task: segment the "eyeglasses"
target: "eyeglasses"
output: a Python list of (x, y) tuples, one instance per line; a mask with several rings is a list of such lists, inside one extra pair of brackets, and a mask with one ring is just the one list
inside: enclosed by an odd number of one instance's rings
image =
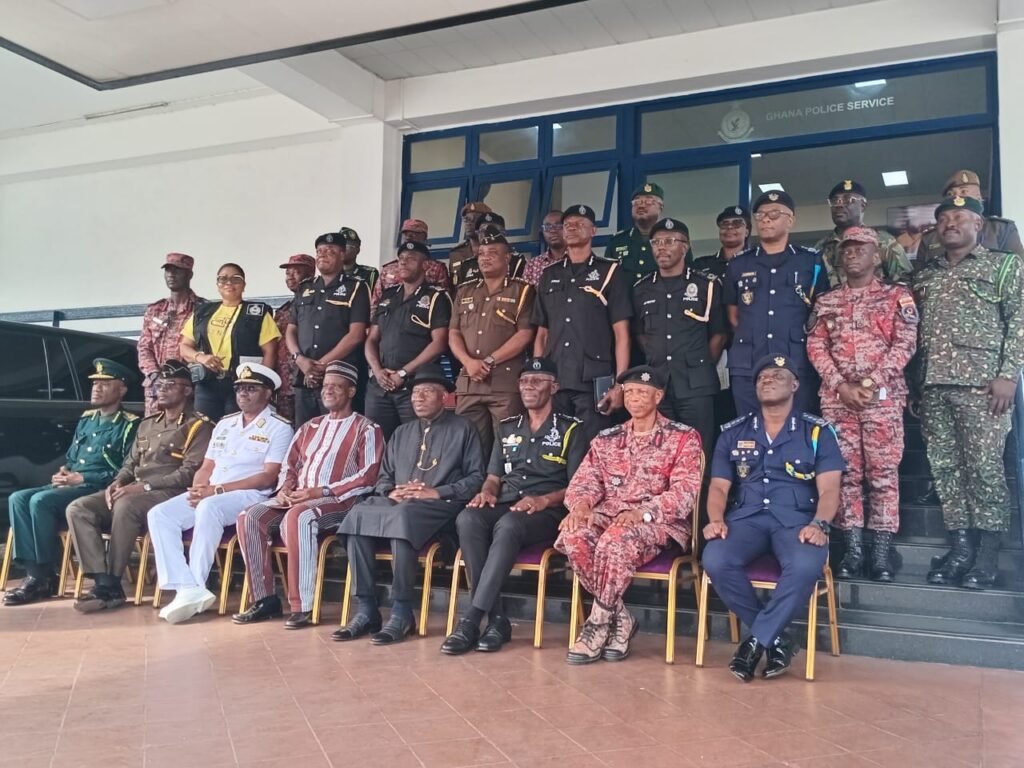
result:
[(841, 194), (828, 199), (827, 201), (830, 207), (837, 207), (846, 206), (858, 202), (866, 202), (866, 198), (859, 195), (851, 194), (845, 195)]
[(155, 385), (155, 388), (159, 390), (171, 390), (182, 386), (186, 383), (182, 380), (178, 379), (179, 380), (158, 380)]
[(573, 229), (575, 230), (584, 228), (584, 222), (590, 223), (588, 219), (583, 219), (581, 220), (575, 220), (564, 223), (562, 226), (563, 229)]
[(685, 245), (689, 245), (689, 241), (681, 238), (655, 238), (650, 241), (653, 246), (658, 247), (670, 247), (675, 243), (680, 243)]
[(251, 385), (243, 384), (235, 387), (235, 392), (238, 393), (250, 394), (254, 394), (260, 391), (263, 387), (256, 385)]
[(754, 219), (760, 222), (766, 220), (775, 221), (784, 216), (793, 216), (789, 211), (774, 210), (772, 211), (758, 212), (753, 215)]
[(240, 284), (244, 282), (245, 278), (240, 275), (222, 275), (216, 277), (216, 283), (219, 285), (236, 284)]
[(563, 225), (560, 223), (543, 223), (541, 226), (542, 229), (546, 231), (560, 231), (563, 229)]
[(739, 229), (747, 227), (745, 220), (741, 219), (722, 220), (718, 225), (719, 229)]

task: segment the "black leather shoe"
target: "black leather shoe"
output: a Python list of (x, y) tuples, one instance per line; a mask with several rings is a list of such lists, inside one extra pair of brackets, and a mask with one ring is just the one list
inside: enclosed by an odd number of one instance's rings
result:
[(975, 558), (975, 551), (974, 544), (969, 529), (957, 529), (950, 532), (951, 544), (951, 550), (940, 558), (934, 558), (932, 562), (932, 569), (928, 573), (926, 578), (928, 583), (937, 585), (960, 586), (963, 579), (973, 566)]
[(787, 638), (780, 638), (779, 642), (770, 646), (766, 650), (766, 665), (762, 673), (763, 678), (769, 679), (784, 674), (790, 666), (793, 658), (799, 650), (798, 646)]
[(875, 531), (872, 552), (871, 577), (874, 581), (889, 583), (893, 581), (900, 562), (899, 554), (893, 548), (893, 533), (884, 531)]
[(312, 625), (312, 611), (304, 611), (300, 612), (292, 612), (284, 624), (285, 629), (292, 630), (300, 629)]
[(384, 626), (377, 632), (371, 635), (370, 642), (374, 645), (386, 645), (400, 643), (415, 632), (416, 626), (414, 615), (410, 614), (407, 618), (392, 615)]
[(864, 558), (863, 539), (863, 528), (851, 528), (842, 532), (844, 543), (844, 554), (836, 573), (837, 577), (843, 579), (850, 579), (859, 577), (862, 571)]
[(998, 553), (1001, 543), (1001, 536), (1000, 532), (981, 531), (979, 546), (973, 566), (963, 579), (962, 586), (969, 589), (981, 590), (995, 586), (998, 574)]
[(343, 627), (333, 632), (331, 636), (332, 640), (341, 642), (353, 640), (371, 633), (376, 633), (381, 630), (382, 620), (379, 611), (372, 617), (365, 614), (357, 614)]
[(475, 650), (482, 652), (495, 652), (500, 651), (504, 644), (511, 640), (511, 634), (512, 630), (510, 621), (505, 616), (495, 616), (488, 624), (480, 637)]
[(119, 584), (114, 588), (104, 586), (96, 584), (89, 592), (74, 602), (73, 608), (78, 612), (89, 613), (118, 608), (126, 603), (126, 596)]
[(475, 647), (480, 637), (479, 626), (467, 618), (461, 618), (452, 632), (445, 640), (440, 648), (441, 652), (447, 655), (460, 655), (468, 652)]
[(749, 682), (753, 679), (758, 664), (766, 649), (753, 636), (747, 636), (739, 645), (729, 665), (730, 670), (740, 681)]
[(272, 595), (253, 603), (246, 611), (232, 615), (232, 621), (237, 624), (248, 624), (260, 622), (282, 616), (283, 612), (280, 598), (276, 595)]
[(6, 593), (4, 600), (4, 605), (13, 606), (29, 604), (53, 596), (56, 581), (55, 577), (38, 578), (34, 576), (27, 576), (23, 581), (20, 586)]

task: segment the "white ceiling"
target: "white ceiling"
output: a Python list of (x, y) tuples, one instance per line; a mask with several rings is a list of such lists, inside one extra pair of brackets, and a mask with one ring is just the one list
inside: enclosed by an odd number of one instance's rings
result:
[[(474, 68), (699, 31), (871, 2), (876, 0), (586, 0), (579, 3), (340, 48), (340, 52), (366, 69), (387, 80)], [(775, 40), (765, 42), (771, 45), (797, 45), (795, 40)], [(657, 62), (637, 62), (637, 66), (657, 67)]]
[(303, 46), (518, 5), (517, 0), (376, 0), (372, 3), (343, 0), (0, 0), (3, 38), (95, 81), (103, 82)]

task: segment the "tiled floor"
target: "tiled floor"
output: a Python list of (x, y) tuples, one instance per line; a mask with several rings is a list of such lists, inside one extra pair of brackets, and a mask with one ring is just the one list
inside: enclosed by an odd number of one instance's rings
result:
[(214, 614), (175, 628), (159, 621), (153, 609), (128, 607), (107, 615), (83, 616), (72, 611), (70, 601), (55, 601), (40, 607), (0, 608), (0, 766), (38, 767), (169, 768), (372, 766), (446, 768), (481, 765), (588, 767), (798, 766), (802, 768), (947, 767), (1019, 768), (1024, 762), (1024, 673), (819, 655), (817, 682), (807, 683), (797, 671), (784, 678), (742, 685), (723, 669), (731, 648), (712, 643), (707, 669), (692, 666), (693, 638), (679, 638), (677, 665), (664, 665), (660, 636), (638, 635), (634, 659), (571, 669), (564, 662), (565, 625), (549, 624), (545, 650), (531, 648), (532, 626), (519, 626), (513, 643), (498, 655), (440, 656), (441, 617), (431, 623), (432, 636), (391, 648), (330, 642), (336, 611), (323, 626), (300, 632), (285, 632), (279, 623), (240, 628)]

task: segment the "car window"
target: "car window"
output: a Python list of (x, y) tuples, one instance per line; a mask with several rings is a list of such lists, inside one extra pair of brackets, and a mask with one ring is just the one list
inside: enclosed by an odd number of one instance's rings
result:
[(5, 399), (34, 400), (49, 400), (49, 392), (42, 338), (37, 333), (0, 329), (0, 345), (8, 364), (0, 367), (0, 398)]
[(85, 337), (69, 334), (66, 338), (74, 360), (75, 370), (83, 392), (87, 398), (93, 384), (87, 377), (94, 371), (93, 360), (98, 357), (108, 358), (122, 364), (137, 374), (136, 379), (130, 382), (125, 402), (143, 402), (143, 393), (141, 382), (141, 376), (138, 372), (137, 352), (134, 346), (112, 338), (99, 337)]
[(78, 396), (74, 382), (74, 375), (69, 365), (66, 353), (59, 337), (45, 337), (45, 343), (46, 353), (50, 376), (50, 389), (52, 400), (77, 400)]

